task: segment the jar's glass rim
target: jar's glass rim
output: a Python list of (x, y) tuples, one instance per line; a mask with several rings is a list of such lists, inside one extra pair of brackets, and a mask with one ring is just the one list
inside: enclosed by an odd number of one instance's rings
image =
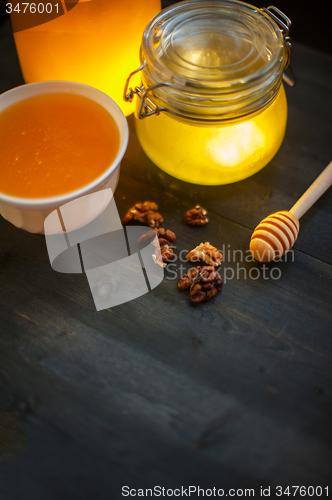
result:
[(154, 95), (160, 103), (188, 115), (195, 114), (211, 115), (215, 119), (217, 115), (248, 113), (266, 105), (276, 93), (281, 83), (282, 74), (285, 64), (285, 50), (283, 36), (278, 26), (264, 11), (249, 4), (236, 0), (190, 0), (178, 3), (162, 11), (152, 19), (144, 31), (141, 48), (141, 62), (145, 62), (142, 79), (145, 87), (161, 83), (168, 85), (156, 88)]

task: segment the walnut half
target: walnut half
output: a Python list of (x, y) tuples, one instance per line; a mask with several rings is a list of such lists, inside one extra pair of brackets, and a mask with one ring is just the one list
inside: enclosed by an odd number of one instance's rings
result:
[(196, 304), (208, 301), (220, 291), (223, 285), (222, 278), (219, 273), (215, 270), (214, 266), (204, 266), (202, 267), (198, 266), (195, 268), (191, 268), (188, 273), (183, 275), (178, 284), (178, 287), (183, 290), (190, 288), (190, 300)]
[(207, 215), (207, 211), (202, 207), (200, 205), (196, 205), (195, 208), (191, 209), (192, 210), (187, 211), (184, 217), (185, 218), (185, 222), (189, 224), (190, 225), (197, 226), (201, 226), (206, 224), (209, 220), (206, 215)]
[(186, 255), (186, 259), (192, 262), (196, 262), (200, 260), (204, 261), (206, 264), (214, 266), (219, 266), (223, 257), (221, 253), (213, 246), (209, 242), (201, 243), (201, 244), (192, 250)]
[(163, 217), (157, 212), (158, 208), (157, 204), (153, 202), (146, 201), (143, 203), (137, 203), (132, 207), (128, 211), (123, 220), (123, 224), (125, 225), (132, 221), (138, 221), (143, 223), (147, 223), (150, 227), (154, 228), (159, 226), (163, 221)]
[(153, 230), (157, 233), (159, 242), (160, 248), (156, 248), (152, 257), (155, 263), (156, 263), (165, 269), (167, 262), (169, 262), (175, 258), (174, 253), (172, 247), (176, 237), (175, 233), (169, 230), (165, 230), (164, 228), (156, 228)]

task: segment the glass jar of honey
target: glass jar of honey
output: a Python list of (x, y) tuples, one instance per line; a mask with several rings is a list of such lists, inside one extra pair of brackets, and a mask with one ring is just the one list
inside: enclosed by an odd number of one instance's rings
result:
[[(248, 177), (260, 170), (272, 159), (280, 147), (285, 133), (287, 118), (287, 103), (282, 81), (283, 73), (289, 62), (291, 44), (289, 34), (290, 20), (280, 11), (274, 7), (259, 9), (249, 4), (233, 0), (190, 0), (173, 5), (153, 18), (144, 31), (140, 52), (141, 67), (129, 75), (124, 93), (126, 101), (132, 101), (136, 93), (136, 129), (139, 140), (145, 152), (154, 163), (167, 173), (179, 179), (197, 184), (214, 185), (231, 183)], [(132, 88), (130, 78), (140, 72), (143, 85)], [(292, 80), (288, 76), (288, 83), (293, 84)]]
[[(43, 2), (18, 4), (14, 9), (14, 3), (9, 9), (13, 32), (22, 72), (26, 83), (30, 83), (51, 80), (62, 80), (83, 83), (94, 87), (109, 95), (122, 109), (127, 116), (134, 111), (134, 104), (123, 102), (123, 86), (129, 72), (139, 64), (139, 49), (144, 28), (151, 18), (161, 10), (161, 0), (145, 0), (139, 3), (128, 0), (61, 0), (51, 3)], [(139, 77), (135, 84), (140, 82)]]

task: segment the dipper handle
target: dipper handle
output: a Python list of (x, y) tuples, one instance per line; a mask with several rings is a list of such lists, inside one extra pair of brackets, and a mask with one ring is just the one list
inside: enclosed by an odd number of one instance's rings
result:
[(298, 218), (299, 220), (302, 216), (318, 199), (332, 184), (332, 160), (328, 165), (307, 190), (289, 211)]

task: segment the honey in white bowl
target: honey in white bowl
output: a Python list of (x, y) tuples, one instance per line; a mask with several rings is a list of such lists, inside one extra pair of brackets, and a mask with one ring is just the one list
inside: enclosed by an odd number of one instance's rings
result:
[(66, 93), (51, 93), (29, 97), (9, 106), (0, 113), (0, 137), (2, 145), (0, 177), (0, 192), (6, 195), (23, 198), (49, 198), (75, 191), (89, 184), (103, 174), (113, 162), (118, 152), (120, 139), (117, 125), (111, 114), (99, 104), (84, 96)]

